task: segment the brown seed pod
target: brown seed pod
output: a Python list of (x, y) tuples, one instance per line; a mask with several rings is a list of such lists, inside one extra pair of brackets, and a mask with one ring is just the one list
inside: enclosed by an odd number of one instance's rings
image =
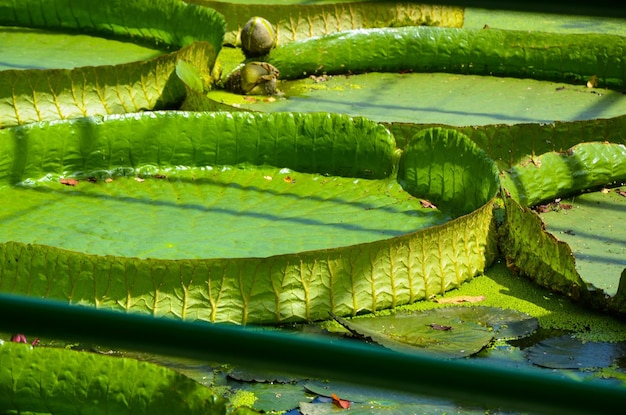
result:
[(242, 50), (247, 58), (262, 56), (267, 54), (276, 44), (276, 34), (274, 29), (270, 22), (264, 18), (255, 16), (249, 19), (242, 29), (240, 37)]

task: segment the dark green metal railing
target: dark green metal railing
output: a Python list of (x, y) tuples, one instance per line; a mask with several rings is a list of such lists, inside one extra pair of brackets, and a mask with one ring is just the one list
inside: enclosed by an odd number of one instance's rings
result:
[(349, 341), (261, 330), (249, 327), (193, 322), (109, 311), (28, 297), (0, 294), (0, 330), (101, 344), (111, 347), (243, 365), (248, 367), (341, 381), (426, 395), (472, 403), (490, 408), (529, 411), (557, 415), (616, 413), (614, 408), (626, 408), (626, 388), (614, 385), (580, 381), (549, 375), (538, 369), (510, 369), (475, 363), (470, 360), (446, 360), (424, 355), (393, 352), (382, 348)]

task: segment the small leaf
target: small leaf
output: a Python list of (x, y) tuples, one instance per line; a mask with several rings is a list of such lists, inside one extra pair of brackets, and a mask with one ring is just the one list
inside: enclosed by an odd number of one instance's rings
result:
[(176, 74), (185, 84), (188, 87), (192, 90), (202, 94), (203, 88), (202, 78), (200, 72), (197, 67), (193, 64), (179, 59), (176, 66), (175, 70)]
[(331, 396), (332, 398), (333, 404), (341, 408), (345, 409), (349, 409), (351, 404), (351, 402), (349, 401), (340, 399), (337, 395), (333, 393)]

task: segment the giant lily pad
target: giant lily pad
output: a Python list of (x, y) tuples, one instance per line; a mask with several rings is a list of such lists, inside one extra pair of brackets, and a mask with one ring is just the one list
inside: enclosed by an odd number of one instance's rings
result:
[[(431, 123), (458, 126), (491, 124), (495, 122), (503, 124), (514, 124), (534, 122), (551, 123), (557, 120), (566, 121), (587, 120), (620, 116), (626, 114), (626, 96), (618, 91), (592, 89), (583, 85), (575, 86), (559, 83), (513, 78), (435, 73), (369, 73), (358, 75), (321, 76), (277, 83), (282, 95), (276, 98), (242, 96), (215, 89), (208, 93), (207, 97), (217, 102), (248, 110), (265, 112), (290, 111), (310, 112), (319, 111), (339, 112), (355, 116), (364, 116), (380, 122)], [(481, 107), (473, 107), (472, 102), (481, 102)]]
[(566, 242), (571, 248), (576, 260), (576, 268), (582, 277), (589, 285), (601, 290), (609, 296), (614, 297), (617, 293), (621, 275), (626, 268), (626, 230), (624, 226), (620, 226), (626, 219), (626, 198), (620, 194), (624, 191), (622, 187), (578, 195), (547, 206), (541, 206), (544, 213), (539, 213), (546, 226), (546, 230), (554, 235), (560, 240)]
[[(182, 101), (185, 91), (183, 84), (173, 75), (178, 59), (190, 62), (208, 78), (220, 48), (224, 32), (224, 22), (222, 16), (212, 9), (199, 7), (172, 0), (117, 2), (85, 2), (74, 0), (30, 1), (0, 1), (0, 25), (10, 26), (10, 34), (22, 37), (19, 47), (28, 50), (46, 46), (35, 41), (30, 46), (24, 45), (33, 33), (31, 29), (43, 29), (71, 34), (82, 34), (134, 43), (147, 44), (159, 49), (168, 49), (168, 53), (141, 61), (115, 64), (117, 60), (98, 66), (83, 66), (67, 69), (68, 63), (53, 69), (9, 69), (0, 71), (0, 127), (4, 127), (31, 122), (175, 107)], [(14, 32), (21, 27), (27, 28), (22, 36)], [(21, 62), (22, 67), (30, 66)]]
[(238, 45), (238, 33), (251, 16), (261, 16), (268, 20), (276, 29), (277, 43), (281, 44), (345, 30), (364, 28), (430, 25), (457, 27), (462, 27), (464, 17), (463, 8), (452, 6), (444, 6), (424, 4), (414, 4), (402, 2), (344, 1), (320, 2), (260, 2), (256, 1), (246, 2), (199, 0), (188, 0), (186, 1), (215, 9), (224, 15), (228, 26), (226, 41)]
[[(416, 136), (401, 157), (388, 130), (370, 120), (330, 114), (174, 113), (166, 112), (38, 124), (4, 129), (0, 132), (2, 192), (17, 202), (3, 214), (2, 266), (1, 289), (102, 307), (205, 320), (244, 323), (326, 319), (329, 312), (348, 315), (390, 307), (430, 297), (455, 287), (483, 270), (495, 256), (492, 200), (498, 188), (496, 165), (466, 137), (452, 130), (433, 129)], [(471, 165), (472, 175), (464, 174)]]
[[(576, 255), (584, 256), (588, 249), (579, 244), (575, 252), (559, 234), (551, 233), (537, 213), (527, 208), (543, 201), (562, 197), (591, 188), (623, 182), (626, 178), (626, 148), (623, 144), (600, 143), (585, 143), (574, 147), (565, 152), (550, 152), (530, 159), (513, 167), (503, 174), (502, 182), (506, 192), (507, 220), (501, 230), (503, 235), (502, 248), (510, 263), (537, 282), (577, 299), (581, 299), (602, 308), (608, 307), (624, 312), (620, 292), (617, 288), (621, 283), (624, 267), (619, 251), (623, 241), (622, 234), (616, 233), (612, 236), (617, 250), (614, 254), (595, 256), (594, 260), (605, 264), (600, 267), (582, 267), (577, 264)], [(613, 208), (606, 209), (606, 219), (611, 223), (623, 222), (623, 210), (618, 202)], [(583, 226), (598, 215), (592, 210), (588, 215), (579, 216), (577, 227)], [(599, 252), (605, 249), (602, 239), (597, 237), (586, 240), (585, 244), (593, 244)]]
[[(91, 66), (114, 65), (155, 58), (167, 52), (156, 45), (145, 45), (83, 34), (69, 33), (23, 27), (1, 27), (0, 32), (0, 48), (2, 55), (0, 62), (0, 70), (19, 69), (71, 69), (82, 66)], [(33, 45), (27, 48), (23, 45)]]
[(226, 400), (210, 389), (173, 370), (149, 363), (127, 358), (119, 358), (56, 348), (32, 347), (28, 345), (9, 343), (0, 344), (0, 412), (8, 411), (46, 413), (71, 413), (77, 410), (100, 414), (106, 406), (108, 413), (125, 414), (169, 414), (174, 413), (201, 414), (225, 414)]

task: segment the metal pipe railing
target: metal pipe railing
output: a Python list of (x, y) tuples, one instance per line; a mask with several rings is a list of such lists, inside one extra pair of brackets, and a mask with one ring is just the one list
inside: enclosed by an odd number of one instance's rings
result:
[(70, 305), (62, 302), (0, 293), (0, 330), (75, 341), (94, 343), (117, 348), (193, 358), (205, 361), (216, 361), (316, 378), (328, 379), (473, 403), (490, 408), (529, 411), (554, 415), (596, 414), (615, 413), (615, 408), (626, 408), (626, 388), (615, 385), (595, 382), (583, 382), (553, 375), (539, 369), (511, 369), (478, 363), (471, 360), (446, 360), (422, 354), (400, 353), (353, 341), (332, 339), (324, 337), (283, 333), (242, 326), (191, 322)]

